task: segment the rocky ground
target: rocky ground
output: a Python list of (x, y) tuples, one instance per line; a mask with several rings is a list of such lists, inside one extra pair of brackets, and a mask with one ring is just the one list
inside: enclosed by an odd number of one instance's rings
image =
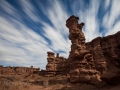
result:
[(120, 84), (118, 85), (109, 85), (104, 82), (100, 82), (100, 83), (95, 85), (91, 84), (83, 83), (70, 83), (69, 80), (68, 76), (60, 76), (50, 77), (46, 77), (40, 76), (36, 74), (31, 74), (33, 75), (0, 75), (0, 90), (29, 90), (27, 89), (32, 90), (120, 90)]

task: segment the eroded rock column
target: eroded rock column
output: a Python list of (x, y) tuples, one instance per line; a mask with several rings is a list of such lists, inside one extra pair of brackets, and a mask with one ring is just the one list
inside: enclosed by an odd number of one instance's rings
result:
[(70, 35), (69, 36), (70, 41), (71, 39), (72, 46), (71, 44), (71, 49), (70, 54), (68, 59), (70, 63), (70, 72), (69, 70), (70, 77), (70, 81), (73, 82), (89, 82), (96, 79), (97, 81), (97, 74), (99, 74), (99, 72), (95, 70), (95, 67), (92, 55), (90, 54), (88, 50), (86, 50), (85, 43), (85, 37), (83, 31), (82, 33), (82, 28), (84, 25), (84, 23), (80, 23), (80, 25), (78, 22), (79, 18), (73, 15), (74, 16), (70, 16), (70, 18), (68, 18), (66, 22), (66, 26), (68, 27)]
[(54, 76), (55, 74), (55, 67), (56, 69), (55, 65), (56, 67), (55, 63), (55, 59), (56, 59), (53, 52), (47, 52), (48, 56), (47, 60), (48, 62), (47, 67), (46, 65), (46, 69), (47, 73), (46, 71), (46, 76)]

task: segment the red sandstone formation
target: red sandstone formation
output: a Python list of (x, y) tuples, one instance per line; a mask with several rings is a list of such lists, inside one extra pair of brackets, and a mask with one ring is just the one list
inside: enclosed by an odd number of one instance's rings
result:
[(92, 54), (90, 54), (90, 53), (87, 49), (86, 51), (85, 41), (85, 37), (82, 31), (82, 27), (84, 26), (84, 23), (82, 23), (78, 24), (78, 22), (79, 18), (74, 16), (75, 15), (71, 16), (68, 20), (67, 18), (66, 25), (68, 27), (70, 35), (69, 34), (69, 39), (70, 39), (72, 43), (71, 48), (70, 54), (68, 59), (70, 63), (70, 73), (69, 71), (70, 77), (70, 81), (73, 82), (89, 82), (96, 79), (97, 81), (97, 74), (99, 74), (99, 72), (95, 70), (94, 60), (93, 59)]
[(101, 75), (102, 74), (107, 70), (106, 65), (106, 63), (104, 55), (103, 56), (103, 51), (100, 45), (96, 45), (94, 49), (93, 47), (93, 53), (95, 65), (97, 70), (100, 71)]
[(57, 56), (55, 57), (53, 52), (47, 52), (48, 56), (47, 61), (48, 59), (48, 63), (46, 67), (46, 74), (44, 75), (49, 76), (53, 76), (59, 74), (64, 74), (66, 69), (66, 59), (63, 57), (59, 57), (59, 54), (55, 55)]
[(46, 76), (51, 76), (55, 75), (55, 57), (53, 52), (47, 52), (48, 56), (47, 61), (48, 59), (48, 65), (47, 63), (46, 69), (47, 71)]
[[(120, 73), (117, 72), (120, 72), (120, 31), (118, 32), (115, 34), (104, 37), (98, 37), (94, 39), (90, 42), (86, 43), (86, 47), (88, 51), (89, 49), (91, 52), (92, 54), (93, 52), (93, 57), (95, 61), (95, 65), (97, 70), (101, 72), (102, 76), (101, 74), (101, 78), (102, 80), (108, 82), (106, 83), (117, 84), (120, 82)], [(100, 65), (99, 63), (100, 61)]]
[(33, 68), (33, 66), (29, 67), (14, 67), (8, 66), (6, 67), (0, 66), (0, 74), (6, 74), (10, 75), (19, 74), (19, 75), (26, 74), (31, 74), (32, 73), (40, 70), (40, 68)]
[[(90, 42), (86, 43), (87, 50), (89, 50), (94, 53), (99, 51), (97, 50), (93, 50), (97, 48), (98, 45), (101, 49), (101, 51), (100, 51), (102, 55), (103, 56), (99, 56), (101, 57), (107, 60), (105, 61), (107, 62), (109, 67), (109, 63), (111, 63), (112, 62), (115, 66), (120, 67), (120, 30), (119, 32), (113, 35), (110, 35), (106, 37), (99, 37), (94, 39)], [(93, 57), (97, 59), (98, 58), (100, 58), (94, 54), (93, 53)]]

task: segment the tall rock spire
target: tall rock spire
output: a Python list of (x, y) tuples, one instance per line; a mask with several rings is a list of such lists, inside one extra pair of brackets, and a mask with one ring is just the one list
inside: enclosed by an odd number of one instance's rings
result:
[(91, 81), (93, 77), (97, 79), (97, 76), (95, 75), (99, 74), (99, 72), (95, 70), (95, 66), (94, 61), (92, 55), (87, 49), (86, 51), (85, 41), (85, 37), (83, 31), (82, 33), (82, 28), (84, 25), (84, 23), (83, 22), (79, 24), (78, 22), (79, 18), (73, 15), (71, 16), (66, 21), (66, 25), (69, 30), (69, 39), (71, 40), (72, 46), (71, 44), (71, 49), (70, 54), (68, 59), (70, 63), (70, 72), (69, 70), (70, 77), (70, 81), (73, 82), (89, 82)]

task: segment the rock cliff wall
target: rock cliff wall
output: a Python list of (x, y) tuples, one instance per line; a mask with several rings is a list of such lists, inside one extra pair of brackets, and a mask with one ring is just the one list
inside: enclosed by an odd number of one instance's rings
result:
[[(87, 42), (86, 45), (87, 50), (89, 50), (93, 55), (94, 60), (96, 61), (100, 59), (100, 58), (104, 58), (107, 64), (107, 72), (113, 72), (117, 71), (115, 72), (119, 71), (120, 65), (120, 31), (115, 34), (104, 37), (98, 37), (94, 39), (90, 42)], [(102, 48), (101, 49), (99, 52), (98, 47)], [(97, 55), (94, 53), (98, 53)], [(97, 68), (97, 63), (96, 66)]]

